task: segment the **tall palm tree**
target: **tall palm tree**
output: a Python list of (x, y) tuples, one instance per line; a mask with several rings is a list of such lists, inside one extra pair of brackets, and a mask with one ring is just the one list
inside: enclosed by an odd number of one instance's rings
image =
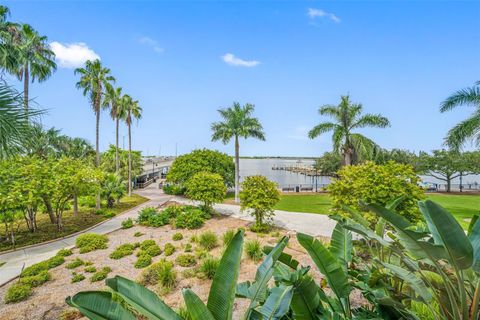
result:
[(474, 140), (476, 146), (480, 148), (480, 81), (477, 81), (473, 87), (462, 89), (456, 92), (443, 101), (440, 107), (440, 111), (443, 112), (449, 111), (461, 105), (473, 106), (475, 110), (471, 116), (450, 129), (445, 139), (445, 144), (451, 148), (458, 150), (465, 143), (469, 140)]
[(308, 133), (309, 138), (313, 139), (324, 133), (332, 131), (333, 149), (342, 155), (344, 165), (350, 165), (355, 161), (367, 154), (371, 154), (377, 146), (376, 143), (361, 134), (352, 132), (352, 130), (367, 127), (373, 127), (384, 128), (390, 126), (389, 120), (379, 114), (366, 114), (362, 115), (362, 104), (352, 103), (348, 96), (341, 96), (341, 101), (339, 105), (324, 105), (319, 108), (320, 115), (325, 116), (329, 116), (333, 118), (335, 122), (324, 122), (317, 125)]
[[(75, 69), (75, 74), (80, 74), (80, 80), (77, 82), (76, 87), (83, 90), (83, 95), (88, 96), (92, 105), (96, 118), (96, 162), (95, 160), (96, 168), (100, 166), (99, 136), (100, 114), (102, 106), (104, 106), (103, 101), (105, 92), (109, 86), (111, 86), (115, 79), (110, 73), (110, 69), (103, 67), (100, 61), (97, 59), (93, 61), (87, 61), (84, 68), (79, 68)], [(96, 207), (100, 210), (100, 192), (97, 195), (97, 202)]]
[(109, 86), (105, 96), (104, 104), (110, 108), (110, 115), (112, 119), (116, 121), (116, 148), (115, 157), (116, 173), (118, 176), (120, 167), (119, 154), (119, 121), (120, 123), (119, 111), (122, 95), (122, 88), (120, 87), (113, 88), (112, 86)]
[(47, 36), (42, 36), (29, 25), (24, 23), (20, 28), (20, 38), (17, 44), (18, 49), (16, 55), (16, 60), (17, 66), (15, 72), (19, 80), (24, 82), (24, 102), (25, 108), (28, 113), (29, 105), (29, 87), (30, 79), (32, 83), (36, 80), (40, 82), (44, 81), (51, 76), (56, 69), (55, 56), (54, 52), (49, 47)]
[(132, 176), (132, 170), (131, 147), (132, 138), (131, 135), (131, 127), (133, 119), (140, 119), (142, 115), (142, 109), (139, 105), (138, 101), (134, 100), (128, 95), (123, 95), (122, 98), (119, 109), (119, 114), (120, 118), (124, 120), (128, 128), (128, 195), (131, 196), (131, 192), (132, 190), (131, 186)]
[(239, 138), (243, 138), (246, 139), (250, 137), (256, 138), (263, 141), (265, 140), (265, 136), (262, 125), (258, 119), (252, 116), (255, 106), (248, 103), (242, 106), (237, 102), (234, 102), (232, 107), (222, 109), (218, 110), (223, 120), (224, 121), (212, 123), (211, 128), (213, 132), (212, 137), (212, 141), (216, 141), (221, 140), (225, 145), (234, 137), (235, 149), (235, 202), (239, 202), (239, 182), (240, 178), (239, 171)]

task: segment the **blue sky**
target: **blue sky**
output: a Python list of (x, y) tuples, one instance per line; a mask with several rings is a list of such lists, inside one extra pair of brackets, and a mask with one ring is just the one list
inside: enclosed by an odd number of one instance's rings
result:
[[(174, 154), (176, 143), (180, 154), (201, 147), (218, 149), (233, 154), (233, 146), (210, 142), (210, 123), (219, 119), (216, 109), (230, 106), (233, 101), (253, 103), (267, 135), (267, 142), (251, 140), (241, 143), (241, 154), (246, 155), (316, 156), (331, 149), (330, 135), (310, 141), (306, 136), (307, 131), (322, 119), (317, 112), (319, 105), (338, 103), (340, 95), (349, 93), (352, 100), (363, 104), (366, 112), (383, 114), (391, 120), (392, 126), (387, 129), (370, 129), (361, 131), (385, 148), (402, 148), (416, 151), (440, 148), (447, 130), (471, 112), (467, 107), (442, 115), (438, 110), (440, 102), (455, 90), (471, 85), (480, 79), (480, 2), (394, 1), (322, 1), (258, 2), (252, 1), (210, 2), (90, 1), (79, 2), (67, 1), (3, 1), (12, 10), (11, 20), (29, 23), (58, 45), (59, 69), (47, 82), (32, 85), (31, 94), (39, 105), (50, 110), (42, 120), (46, 126), (61, 128), (65, 134), (83, 137), (94, 142), (95, 118), (87, 99), (74, 87), (77, 80), (72, 67), (88, 57), (99, 56), (117, 79), (117, 84), (139, 101), (144, 110), (143, 119), (133, 129), (133, 148), (149, 154)], [(114, 125), (107, 113), (103, 113), (101, 121), (101, 149), (114, 142)], [(122, 128), (121, 136), (126, 135), (126, 129)]]

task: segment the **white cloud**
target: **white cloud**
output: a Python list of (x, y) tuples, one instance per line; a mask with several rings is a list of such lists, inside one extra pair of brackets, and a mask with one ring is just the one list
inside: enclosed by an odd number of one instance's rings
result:
[(64, 44), (55, 41), (50, 44), (51, 50), (55, 53), (56, 59), (60, 67), (67, 68), (74, 68), (83, 66), (87, 60), (91, 60), (100, 59), (99, 55), (97, 54), (84, 43), (80, 42), (76, 43)]
[(313, 8), (309, 8), (307, 14), (310, 19), (323, 18), (327, 18), (331, 20), (336, 23), (340, 23), (341, 22), (340, 18), (335, 15), (336, 14), (331, 13), (318, 9)]
[(235, 66), (250, 67), (254, 67), (261, 63), (260, 62), (255, 60), (244, 60), (237, 57), (233, 54), (231, 53), (227, 53), (221, 57), (224, 62), (230, 65)]
[(149, 37), (143, 36), (145, 37), (141, 37), (139, 40), (140, 43), (148, 46), (152, 48), (155, 52), (159, 53), (163, 53), (164, 51), (164, 49), (159, 45), (158, 41), (155, 40)]

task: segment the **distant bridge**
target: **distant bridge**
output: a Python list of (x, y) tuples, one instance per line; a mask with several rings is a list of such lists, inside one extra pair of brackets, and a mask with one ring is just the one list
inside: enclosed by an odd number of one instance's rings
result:
[(143, 188), (149, 185), (155, 181), (155, 180), (165, 178), (174, 160), (174, 157), (169, 157), (165, 158), (161, 157), (162, 158), (149, 158), (144, 161), (143, 169), (143, 173), (135, 178), (134, 185), (135, 188)]

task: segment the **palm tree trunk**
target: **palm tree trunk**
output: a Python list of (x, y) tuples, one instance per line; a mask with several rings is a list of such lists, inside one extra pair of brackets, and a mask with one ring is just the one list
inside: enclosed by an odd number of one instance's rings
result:
[[(100, 109), (99, 102), (98, 100), (98, 105), (95, 106), (96, 114), (96, 167), (98, 168), (100, 165), (100, 161), (99, 142), (99, 135), (100, 115)], [(101, 204), (100, 191), (98, 191), (96, 199), (96, 210), (100, 209)], [(97, 101), (94, 103), (97, 104)]]
[(27, 114), (28, 116), (29, 107), (28, 102), (29, 104), (29, 71), (28, 62), (24, 67), (24, 106)]
[(119, 166), (120, 168), (119, 159), (119, 123), (119, 119), (117, 115), (116, 120), (116, 152), (115, 156), (116, 166), (116, 173), (118, 176), (119, 172)]
[(239, 145), (238, 136), (235, 136), (235, 202), (238, 203), (239, 201), (239, 178), (240, 180), (239, 171)]
[(131, 183), (132, 177), (132, 172), (131, 153), (131, 124), (128, 124), (128, 129), (129, 143), (128, 162), (128, 195), (131, 196), (132, 187)]

